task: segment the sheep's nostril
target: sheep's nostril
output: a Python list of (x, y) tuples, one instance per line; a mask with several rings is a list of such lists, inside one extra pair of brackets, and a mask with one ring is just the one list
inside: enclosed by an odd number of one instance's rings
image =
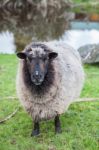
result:
[(33, 76), (31, 77), (35, 79), (37, 77), (35, 75), (31, 75)]
[(39, 78), (42, 78), (42, 75), (40, 73)]
[(39, 78), (38, 75), (33, 75), (34, 80), (35, 79), (38, 79)]
[(37, 74), (33, 74), (32, 77), (34, 79), (39, 80), (43, 78), (43, 75), (42, 74), (38, 74), (37, 76)]

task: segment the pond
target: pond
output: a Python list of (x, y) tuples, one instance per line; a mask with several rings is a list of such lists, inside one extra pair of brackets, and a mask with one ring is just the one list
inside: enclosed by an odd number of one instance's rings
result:
[(27, 12), (25, 16), (25, 14), (20, 14), (22, 15), (16, 14), (8, 16), (2, 15), (4, 16), (0, 16), (1, 19), (0, 24), (0, 53), (4, 53), (11, 54), (16, 53), (14, 52), (23, 50), (26, 45), (32, 41), (36, 42), (37, 41), (50, 41), (54, 40), (58, 42), (61, 41), (66, 43), (77, 49), (82, 46), (86, 44), (99, 43), (99, 17), (98, 14), (94, 14), (94, 15), (94, 16), (98, 16), (97, 18), (92, 16), (93, 14), (89, 15), (90, 14), (82, 14), (78, 13), (78, 14), (73, 12), (64, 10), (65, 11), (54, 11), (50, 9), (50, 11), (46, 13), (48, 14), (44, 16), (44, 12), (38, 13), (39, 12), (33, 13)]

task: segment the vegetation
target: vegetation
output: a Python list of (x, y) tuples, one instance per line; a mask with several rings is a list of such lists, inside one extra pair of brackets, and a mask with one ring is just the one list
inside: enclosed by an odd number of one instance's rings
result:
[(99, 14), (99, 1), (95, 0), (72, 0), (73, 4), (73, 8), (72, 11), (79, 13), (79, 12), (82, 13), (80, 12), (87, 13), (91, 13), (91, 14), (95, 13)]
[[(63, 132), (59, 135), (55, 135), (54, 133), (54, 129), (53, 120), (46, 122), (42, 122), (41, 125), (41, 135), (35, 138), (33, 137), (29, 137), (32, 129), (32, 120), (24, 110), (21, 106), (18, 100), (19, 99), (12, 99), (12, 97), (16, 97), (15, 83), (16, 73), (18, 61), (15, 55), (4, 55), (0, 54), (0, 120), (4, 118), (11, 113), (18, 107), (20, 106), (20, 108), (16, 115), (8, 120), (4, 123), (0, 124), (0, 150), (98, 150), (99, 146), (98, 143), (99, 137), (98, 128), (99, 110), (98, 112), (99, 101), (87, 102), (78, 102), (71, 105), (69, 109), (65, 114), (61, 116), (62, 128)], [(81, 97), (99, 97), (99, 66), (97, 65), (85, 65), (86, 79), (85, 85), (81, 95)]]
[(72, 0), (72, 2), (78, 3), (82, 3), (87, 2), (85, 3), (89, 2), (91, 3), (92, 2), (97, 2), (97, 0)]
[(72, 0), (72, 2), (78, 3), (85, 2), (90, 2), (91, 1), (91, 2), (96, 0)]

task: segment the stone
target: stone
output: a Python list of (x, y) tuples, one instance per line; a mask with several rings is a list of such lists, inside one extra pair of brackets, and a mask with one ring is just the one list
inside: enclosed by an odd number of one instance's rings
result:
[(89, 44), (84, 46), (83, 46), (78, 49), (79, 53), (80, 53), (82, 60), (83, 63), (89, 63), (87, 64), (94, 63), (98, 63), (99, 61), (99, 44)]

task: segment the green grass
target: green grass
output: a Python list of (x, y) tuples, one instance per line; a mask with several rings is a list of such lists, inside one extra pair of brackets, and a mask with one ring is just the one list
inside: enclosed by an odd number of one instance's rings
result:
[[(0, 124), (0, 150), (98, 150), (99, 131), (98, 130), (99, 109), (99, 101), (95, 101), (93, 102), (83, 102), (72, 104), (69, 108), (69, 109), (65, 114), (61, 116), (62, 128), (63, 132), (59, 135), (55, 135), (54, 133), (54, 129), (53, 120), (46, 122), (42, 122), (41, 125), (41, 132), (40, 136), (35, 138), (31, 137), (30, 138), (30, 134), (32, 129), (32, 120), (23, 109), (21, 106), (19, 110), (14, 117), (2, 124)], [(4, 118), (18, 107), (20, 106), (18, 99), (7, 99), (8, 96), (16, 97), (15, 84), (16, 73), (17, 67), (17, 63), (18, 61), (15, 55), (0, 55), (0, 119)], [(99, 97), (99, 66), (97, 65), (85, 65), (86, 79), (84, 88), (81, 95), (83, 97)]]

